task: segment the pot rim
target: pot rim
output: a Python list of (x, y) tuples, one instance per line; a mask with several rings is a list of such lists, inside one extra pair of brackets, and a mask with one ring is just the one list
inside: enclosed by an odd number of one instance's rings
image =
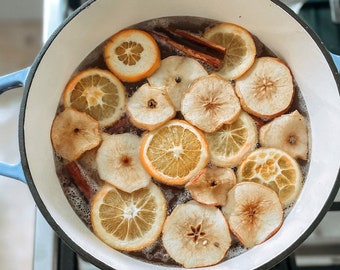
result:
[[(96, 2), (96, 0), (90, 0), (74, 11), (58, 28), (57, 28), (44, 45), (32, 65), (25, 84), (23, 99), (21, 105), (19, 117), (19, 147), (22, 165), (29, 189), (39, 209), (49, 224), (61, 239), (62, 239), (79, 255), (86, 258), (88, 261), (101, 268), (111, 268), (110, 266), (101, 261), (77, 244), (63, 229), (55, 220), (47, 208), (37, 189), (33, 178), (31, 174), (25, 146), (25, 131), (24, 127), (25, 123), (25, 115), (28, 97), (31, 85), (34, 79), (36, 70), (38, 67), (45, 54), (60, 32), (82, 12)], [(286, 249), (282, 250), (280, 254), (264, 264), (263, 264), (258, 268), (273, 266), (288, 256), (305, 240), (321, 221), (331, 205), (335, 197), (340, 186), (339, 172), (338, 171), (337, 179), (327, 200), (316, 219), (311, 223), (306, 231), (290, 246)], [(279, 0), (272, 0), (270, 1), (284, 10), (282, 11), (287, 13), (306, 30), (308, 34), (314, 41), (321, 51), (324, 57), (327, 61), (332, 72), (338, 88), (338, 92), (340, 92), (340, 78), (339, 73), (335, 65), (329, 52), (325, 47), (315, 32), (297, 15)]]

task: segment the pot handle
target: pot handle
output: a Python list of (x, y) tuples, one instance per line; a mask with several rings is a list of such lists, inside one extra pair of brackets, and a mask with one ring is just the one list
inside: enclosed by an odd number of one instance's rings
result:
[(340, 74), (340, 55), (338, 55), (331, 53), (331, 57), (332, 57), (335, 64)]
[[(20, 87), (23, 87), (31, 67), (27, 67), (27, 68), (20, 70), (4, 76), (0, 77), (0, 95), (9, 90)], [(9, 164), (2, 162), (0, 162), (0, 175), (1, 175), (15, 179), (20, 181), (26, 183), (26, 180), (23, 171), (22, 166), (20, 161), (16, 164)]]

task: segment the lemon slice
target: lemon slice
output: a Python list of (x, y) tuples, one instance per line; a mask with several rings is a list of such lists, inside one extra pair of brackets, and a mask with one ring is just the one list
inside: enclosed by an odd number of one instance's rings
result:
[(241, 112), (241, 106), (238, 98), (234, 91), (232, 84), (228, 81), (215, 74), (202, 77), (195, 80), (190, 86), (183, 96), (181, 106), (181, 111), (185, 119), (186, 120), (193, 125), (206, 132), (213, 132), (220, 128), (224, 124), (229, 124), (235, 121)]
[(252, 114), (263, 119), (270, 119), (279, 116), (287, 110), (293, 101), (294, 89), (293, 77), (289, 68), (281, 59), (273, 57), (259, 57), (255, 62), (251, 68), (240, 78), (236, 80), (235, 87), (236, 92), (240, 99), (243, 109)]
[(204, 68), (198, 61), (192, 58), (187, 57), (183, 56), (174, 55), (166, 58), (162, 60), (159, 69), (151, 76), (147, 80), (151, 86), (160, 87), (164, 87), (167, 91), (171, 100), (177, 111), (180, 111), (181, 107), (181, 103), (182, 97), (185, 92), (191, 83), (196, 79), (200, 77), (208, 75), (207, 71)]
[(157, 180), (166, 184), (173, 185), (182, 185), (187, 182), (202, 169), (205, 167), (209, 160), (208, 147), (204, 136), (199, 130), (182, 120), (172, 120), (157, 129), (149, 132), (142, 139), (140, 151), (140, 159), (145, 169)]
[(226, 54), (224, 58), (224, 64), (222, 68), (217, 73), (228, 80), (232, 80), (236, 79), (242, 75), (251, 67), (254, 62), (256, 54), (256, 48), (255, 43), (251, 34), (247, 30), (240, 26), (235, 24), (229, 23), (221, 23), (206, 30), (204, 37), (210, 41), (222, 46), (226, 48)]
[(239, 182), (248, 181), (259, 183), (269, 187), (277, 193), (284, 208), (288, 207), (295, 202), (302, 188), (302, 181), (303, 179), (300, 167), (296, 160), (294, 159), (284, 151), (274, 148), (266, 148), (262, 147), (252, 152), (246, 157), (237, 170), (237, 177)]
[(99, 126), (97, 121), (85, 113), (80, 112), (72, 108), (66, 108), (65, 110), (56, 116), (52, 124), (51, 133), (51, 139), (53, 147), (57, 154), (66, 159), (70, 161), (75, 160), (81, 156), (85, 152), (98, 146), (101, 141), (101, 137), (99, 131)]
[(95, 234), (104, 242), (108, 245), (118, 250), (131, 251), (139, 250), (153, 243), (159, 236), (161, 232), (166, 215), (166, 211), (167, 207), (165, 197), (159, 188), (151, 182), (149, 186), (131, 193), (127, 193), (107, 184), (101, 187), (93, 197), (91, 205), (91, 223)]
[(72, 107), (82, 112), (85, 112), (98, 121), (101, 127), (110, 125), (119, 119), (122, 115), (126, 100), (125, 95), (125, 88), (121, 82), (110, 72), (102, 69), (93, 68), (78, 73), (72, 78), (70, 80), (65, 88), (63, 95), (64, 107)]
[(136, 82), (149, 76), (160, 66), (160, 52), (157, 44), (151, 35), (144, 31), (133, 29), (127, 29), (117, 33), (111, 37), (104, 48), (104, 59), (109, 69), (120, 79), (127, 82)]
[(175, 116), (176, 111), (165, 89), (158, 87), (152, 87), (147, 83), (139, 87), (132, 97), (128, 99), (127, 105), (127, 109), (129, 113), (130, 117), (130, 121), (136, 126), (143, 129), (152, 130), (160, 126)]
[(227, 124), (223, 125), (220, 129), (215, 132), (211, 133), (206, 133), (205, 135), (208, 142), (211, 159), (211, 161), (214, 165), (222, 167), (232, 167), (236, 166), (240, 164), (244, 156), (251, 150), (255, 149), (258, 139), (258, 133), (256, 125), (253, 119), (246, 112), (242, 111), (239, 117), (235, 122), (231, 124)]
[(164, 247), (172, 258), (186, 268), (202, 267), (214, 265), (223, 259), (231, 244), (231, 238), (228, 225), (221, 210), (213, 206), (204, 206), (194, 201), (190, 201), (176, 207), (171, 214), (166, 220), (164, 224), (162, 239)]
[(237, 184), (229, 191), (226, 205), (221, 209), (226, 216), (231, 230), (244, 246), (249, 248), (259, 244), (268, 239), (278, 231), (282, 224), (283, 220), (283, 209), (277, 194), (272, 190), (260, 184), (247, 182)]
[(121, 134), (114, 134), (105, 136), (102, 143), (98, 149), (96, 159), (98, 173), (101, 179), (126, 192), (132, 192), (146, 186), (150, 183), (151, 179), (150, 175), (145, 171), (139, 159), (139, 148), (141, 140), (138, 136), (128, 133)]

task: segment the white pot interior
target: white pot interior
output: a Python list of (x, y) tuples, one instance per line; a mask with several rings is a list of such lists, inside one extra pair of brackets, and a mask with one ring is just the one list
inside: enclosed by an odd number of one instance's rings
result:
[[(306, 101), (311, 123), (312, 156), (308, 177), (298, 201), (288, 216), (279, 232), (269, 240), (239, 256), (211, 268), (212, 269), (247, 269), (256, 268), (267, 263), (295, 244), (296, 240), (305, 238), (304, 234), (318, 216), (332, 191), (338, 171), (340, 156), (340, 142), (338, 138), (340, 127), (337, 122), (340, 117), (339, 94), (333, 73), (324, 56), (324, 52), (307, 32), (290, 14), (275, 3), (267, 0), (250, 1), (244, 0), (223, 1), (219, 0), (176, 0), (170, 1), (150, 0), (146, 1), (134, 0), (96, 0), (68, 22), (61, 31), (48, 42), (49, 46), (40, 61), (35, 62), (36, 70), (31, 83), (22, 117), (23, 121), (23, 139), (22, 152), (26, 154), (27, 163), (33, 183), (30, 188), (37, 194), (38, 205), (43, 208), (43, 213), (49, 212), (46, 216), (54, 229), (63, 231), (62, 235), (66, 235), (78, 246), (77, 250), (81, 255), (90, 254), (99, 261), (115, 269), (150, 269), (151, 265), (130, 258), (110, 248), (96, 238), (92, 232), (82, 223), (69, 204), (61, 188), (55, 172), (50, 136), (50, 129), (57, 107), (59, 99), (66, 83), (79, 64), (95, 47), (117, 31), (130, 25), (153, 18), (176, 15), (205, 17), (240, 24), (254, 34), (276, 54), (287, 62), (291, 69)], [(30, 178), (28, 172), (26, 177)]]

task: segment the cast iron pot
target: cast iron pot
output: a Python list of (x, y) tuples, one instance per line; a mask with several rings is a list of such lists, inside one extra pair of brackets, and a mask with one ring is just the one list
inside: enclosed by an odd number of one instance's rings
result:
[[(302, 243), (318, 224), (329, 208), (336, 195), (339, 185), (338, 175), (340, 158), (340, 122), (339, 75), (331, 56), (314, 33), (290, 10), (279, 1), (259, 0), (255, 1), (243, 0), (100, 0), (93, 0), (86, 3), (72, 14), (56, 31), (44, 46), (31, 67), (1, 78), (1, 92), (24, 84), (25, 89), (21, 107), (19, 125), (19, 138), (21, 162), (15, 165), (1, 164), (0, 168), (3, 175), (26, 181), (38, 207), (55, 232), (81, 256), (101, 268), (110, 269), (170, 269), (133, 259), (107, 246), (89, 230), (75, 213), (68, 202), (62, 190), (55, 172), (53, 153), (50, 140), (50, 127), (56, 111), (59, 99), (66, 83), (79, 64), (95, 47), (117, 31), (133, 24), (154, 18), (170, 16), (194, 16), (203, 17), (240, 24), (254, 34), (278, 56), (284, 59), (290, 67), (305, 99), (310, 118), (311, 132), (310, 168), (300, 196), (278, 233), (267, 241), (238, 256), (210, 268), (215, 269), (245, 269), (268, 268), (280, 262)], [(335, 60), (339, 62), (338, 57), (334, 56)]]

